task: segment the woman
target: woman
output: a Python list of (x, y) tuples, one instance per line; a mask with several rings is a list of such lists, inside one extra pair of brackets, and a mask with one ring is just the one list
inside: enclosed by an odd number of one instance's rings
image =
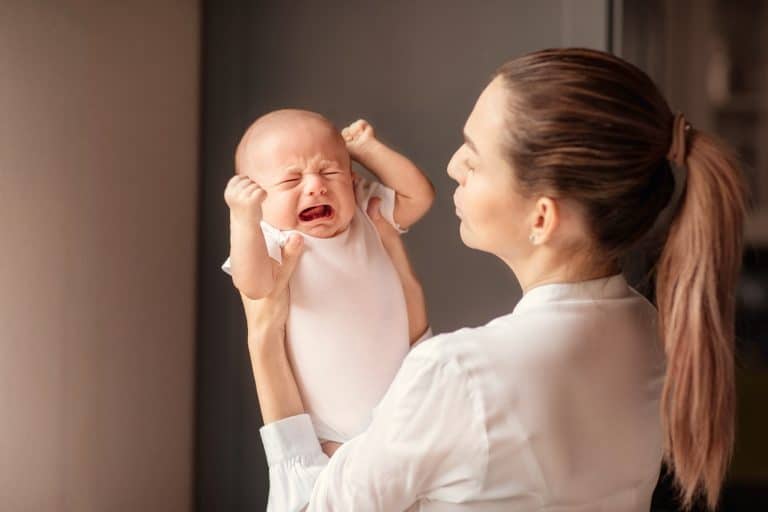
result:
[[(265, 425), (261, 431), (270, 468), (270, 510), (395, 511), (647, 511), (663, 458), (669, 464), (686, 507), (702, 496), (714, 508), (733, 446), (734, 418), (733, 294), (740, 264), (745, 191), (732, 154), (712, 137), (690, 127), (681, 114), (674, 115), (650, 79), (635, 67), (609, 54), (585, 49), (556, 49), (536, 52), (504, 64), (480, 96), (464, 127), (465, 141), (448, 164), (448, 173), (458, 184), (454, 196), (462, 240), (467, 246), (494, 254), (508, 265), (522, 286), (524, 296), (512, 312), (477, 328), (467, 328), (426, 339), (411, 350), (364, 433), (339, 448), (330, 459), (322, 452), (300, 400), (283, 345), (285, 292), (259, 302), (244, 300), (253, 368)], [(620, 272), (619, 259), (648, 234), (667, 205), (672, 209), (655, 272), (656, 308), (628, 286)], [(292, 240), (285, 249), (282, 290), (300, 253), (301, 240)], [(396, 253), (403, 248), (384, 230), (385, 243)], [(677, 181), (682, 196), (670, 206)], [(400, 257), (397, 265), (406, 276), (409, 269)]]

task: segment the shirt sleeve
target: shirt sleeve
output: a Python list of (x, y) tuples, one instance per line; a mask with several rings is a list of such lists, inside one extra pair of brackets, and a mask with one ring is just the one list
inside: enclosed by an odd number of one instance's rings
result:
[[(280, 263), (282, 260), (282, 248), (285, 244), (288, 238), (287, 235), (276, 228), (262, 221), (260, 225), (263, 233), (268, 253), (270, 257)], [(221, 267), (223, 271), (231, 276), (232, 274), (230, 257), (227, 257)]]
[(389, 389), (378, 406), (367, 430), (341, 446), (329, 460), (323, 453), (307, 415), (294, 416), (262, 427), (261, 432), (269, 466), (270, 481), (269, 512), (290, 511), (322, 512), (348, 510), (381, 511), (402, 511), (430, 493), (450, 490), (450, 496), (457, 500), (480, 489), (488, 462), (488, 446), (482, 402), (466, 372), (455, 361), (426, 356), (422, 344), (408, 355)]
[(401, 228), (394, 219), (394, 212), (396, 201), (396, 195), (395, 191), (379, 182), (366, 180), (359, 178), (355, 186), (355, 195), (358, 206), (367, 214), (367, 208), (368, 204), (372, 198), (377, 197), (381, 200), (380, 207), (380, 211), (383, 217), (400, 233), (406, 233), (408, 230)]

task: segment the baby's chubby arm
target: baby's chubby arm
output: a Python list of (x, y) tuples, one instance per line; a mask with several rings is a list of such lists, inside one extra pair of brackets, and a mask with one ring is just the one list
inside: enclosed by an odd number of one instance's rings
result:
[(225, 201), (230, 209), (230, 260), (234, 285), (245, 295), (252, 299), (262, 298), (269, 294), (274, 285), (273, 265), (267, 249), (260, 223), (262, 216), (262, 203), (267, 193), (255, 182), (245, 175), (235, 175), (227, 184), (224, 195)]
[(407, 229), (422, 217), (429, 209), (434, 201), (435, 193), (433, 185), (420, 169), (406, 157), (392, 149), (377, 139), (372, 126), (366, 120), (358, 120), (342, 130), (342, 135), (345, 141), (350, 157), (367, 168), (385, 185), (395, 191), (396, 195), (394, 214), (394, 220), (403, 229)]

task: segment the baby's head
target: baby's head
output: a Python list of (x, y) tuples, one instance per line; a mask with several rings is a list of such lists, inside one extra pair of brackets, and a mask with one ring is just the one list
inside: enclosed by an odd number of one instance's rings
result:
[(245, 132), (236, 151), (235, 161), (236, 173), (246, 175), (264, 189), (267, 194), (262, 206), (264, 220), (280, 230), (296, 230), (318, 238), (333, 237), (346, 229), (354, 215), (356, 205), (349, 157), (344, 140), (332, 123), (319, 114), (301, 110), (278, 110), (260, 117)]

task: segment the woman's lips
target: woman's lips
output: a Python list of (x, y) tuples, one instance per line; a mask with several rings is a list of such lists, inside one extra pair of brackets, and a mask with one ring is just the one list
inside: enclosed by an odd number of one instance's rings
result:
[(460, 207), (459, 209), (458, 202), (456, 197), (457, 195), (455, 191), (452, 197), (455, 209), (455, 212), (458, 217), (462, 217), (462, 213)]

